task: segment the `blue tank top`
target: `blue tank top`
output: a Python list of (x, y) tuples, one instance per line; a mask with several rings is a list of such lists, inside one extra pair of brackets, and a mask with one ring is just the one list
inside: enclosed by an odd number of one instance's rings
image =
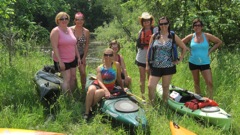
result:
[(189, 59), (189, 63), (190, 62), (196, 65), (203, 65), (210, 64), (210, 59), (208, 55), (209, 49), (209, 44), (206, 38), (204, 33), (202, 33), (203, 38), (203, 42), (199, 43), (198, 43), (194, 41), (194, 37), (196, 36), (195, 32), (192, 37), (191, 43), (190, 44), (191, 50), (191, 54)]

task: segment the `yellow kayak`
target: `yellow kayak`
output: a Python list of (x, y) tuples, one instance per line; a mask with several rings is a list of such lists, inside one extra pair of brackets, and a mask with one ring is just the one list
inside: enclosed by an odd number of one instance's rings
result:
[(198, 135), (182, 127), (171, 121), (170, 122), (170, 127), (172, 135)]
[(9, 128), (0, 128), (0, 135), (66, 135), (62, 133), (49, 132), (34, 130), (19, 129)]

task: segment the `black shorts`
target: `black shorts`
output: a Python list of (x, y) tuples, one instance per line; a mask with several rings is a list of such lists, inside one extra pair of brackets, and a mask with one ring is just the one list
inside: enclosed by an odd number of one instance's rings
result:
[(82, 59), (84, 55), (85, 54), (81, 54), (80, 57)]
[(203, 71), (204, 70), (211, 69), (210, 66), (210, 64), (202, 65), (196, 65), (192, 63), (189, 62), (189, 69), (192, 70), (198, 70)]
[[(75, 68), (78, 64), (78, 60), (76, 56), (74, 60), (75, 61), (73, 61), (69, 63), (64, 63), (65, 67), (65, 70), (67, 70), (71, 68)], [(56, 71), (60, 72), (59, 62), (55, 62), (54, 60), (54, 66), (56, 70)]]
[(138, 66), (146, 68), (146, 64), (145, 63), (141, 63), (136, 60), (135, 59), (135, 64)]
[(176, 73), (176, 66), (174, 65), (173, 67), (165, 68), (156, 68), (152, 67), (150, 70), (152, 76), (163, 77), (161, 76), (167, 75), (171, 75)]

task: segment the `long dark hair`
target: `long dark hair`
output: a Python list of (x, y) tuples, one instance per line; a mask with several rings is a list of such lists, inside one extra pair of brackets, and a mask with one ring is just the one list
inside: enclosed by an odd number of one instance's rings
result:
[(168, 38), (173, 38), (170, 32), (171, 27), (170, 29), (170, 23), (169, 19), (165, 16), (164, 16), (160, 18), (159, 17), (158, 24), (158, 31), (159, 29), (158, 33), (160, 36), (160, 31), (161, 31), (159, 23), (160, 23), (160, 21), (165, 19), (166, 21), (167, 19), (168, 24), (169, 22), (168, 29), (168, 34), (169, 32)]

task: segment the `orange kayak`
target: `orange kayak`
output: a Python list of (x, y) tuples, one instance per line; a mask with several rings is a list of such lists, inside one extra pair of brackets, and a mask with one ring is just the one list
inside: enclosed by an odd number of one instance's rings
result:
[(9, 128), (0, 128), (0, 135), (66, 135), (62, 133), (51, 132), (49, 132), (34, 130), (19, 129)]
[(170, 122), (170, 127), (172, 135), (198, 135), (182, 127), (171, 121)]

